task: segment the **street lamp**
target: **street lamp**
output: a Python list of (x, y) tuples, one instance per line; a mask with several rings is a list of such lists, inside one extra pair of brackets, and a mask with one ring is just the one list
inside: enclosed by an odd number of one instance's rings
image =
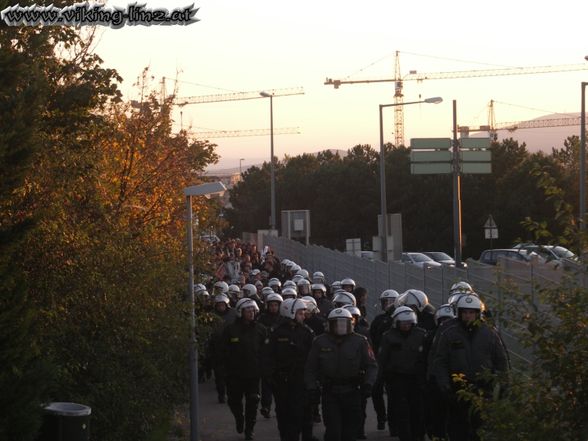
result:
[(424, 103), (438, 104), (444, 100), (440, 97), (433, 97), (422, 100), (402, 103), (382, 104), (379, 105), (379, 122), (380, 144), (380, 185), (381, 205), (382, 227), (382, 237), (381, 241), (382, 257), (382, 262), (387, 262), (388, 255), (387, 234), (388, 236), (387, 213), (386, 189), (385, 172), (385, 154), (383, 130), (383, 108), (390, 107)]
[(270, 98), (270, 153), (271, 157), (270, 168), (270, 199), (271, 211), (270, 226), (272, 230), (276, 230), (276, 215), (275, 182), (274, 152), (274, 141), (273, 118), (273, 94), (263, 91), (259, 92), (262, 97)]
[[(580, 200), (579, 208), (580, 214), (580, 229), (583, 233), (585, 229), (586, 201), (585, 191), (586, 169), (586, 124), (585, 120), (586, 116), (585, 93), (588, 82), (581, 82), (581, 110), (580, 133), (580, 168), (579, 166), (580, 180), (579, 194)], [(580, 243), (583, 245), (581, 239)], [(583, 253), (583, 250), (579, 251)], [(586, 58), (588, 61), (588, 56)]]
[(222, 182), (211, 182), (184, 188), (184, 194), (186, 198), (187, 210), (187, 230), (188, 252), (189, 284), (188, 282), (188, 297), (190, 304), (190, 324), (191, 332), (189, 350), (190, 376), (190, 424), (191, 430), (190, 441), (198, 441), (198, 354), (196, 332), (195, 300), (194, 295), (193, 231), (192, 197), (197, 196), (202, 196), (209, 197), (216, 194), (221, 194), (227, 189)]
[(242, 161), (244, 161), (244, 158), (240, 158), (239, 161), (239, 170), (241, 176), (242, 174)]

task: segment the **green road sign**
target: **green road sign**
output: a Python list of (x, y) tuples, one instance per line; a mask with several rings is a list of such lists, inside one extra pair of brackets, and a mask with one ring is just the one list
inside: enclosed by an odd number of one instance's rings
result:
[(429, 163), (444, 162), (451, 162), (452, 158), (452, 153), (447, 150), (442, 150), (440, 151), (411, 151), (410, 154), (411, 162), (425, 162)]
[(460, 142), (461, 149), (486, 149), (490, 147), (491, 141), (489, 138), (460, 138), (459, 142)]
[(410, 143), (411, 149), (430, 149), (428, 150), (442, 149), (447, 150), (451, 148), (451, 138), (411, 138)]
[(449, 162), (444, 163), (440, 162), (441, 163), (411, 163), (411, 174), (448, 174), (452, 172), (452, 168)]

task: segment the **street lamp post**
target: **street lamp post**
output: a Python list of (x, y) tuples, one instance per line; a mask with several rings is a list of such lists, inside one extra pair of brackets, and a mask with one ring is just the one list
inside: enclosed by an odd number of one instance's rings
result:
[[(579, 205), (580, 225), (580, 229), (583, 234), (585, 227), (586, 203), (585, 187), (586, 177), (586, 124), (585, 120), (586, 116), (585, 93), (588, 82), (581, 82), (581, 110), (580, 133), (580, 156), (579, 163), (580, 161), (579, 170), (580, 175), (579, 190), (579, 199), (580, 197)], [(582, 244), (582, 240), (579, 242)], [(583, 253), (583, 250), (579, 251)]]
[(274, 141), (273, 118), (273, 94), (263, 91), (259, 93), (263, 97), (268, 97), (270, 100), (270, 153), (271, 156), (270, 161), (270, 201), (271, 209), (270, 226), (272, 230), (276, 230), (276, 206), (275, 183), (274, 149)]
[(242, 161), (244, 161), (244, 158), (240, 158), (239, 161), (239, 172), (241, 176), (242, 174)]
[(385, 174), (385, 154), (383, 128), (383, 108), (390, 107), (424, 103), (428, 103), (437, 104), (443, 101), (441, 97), (433, 97), (422, 100), (402, 103), (380, 104), (379, 107), (379, 123), (380, 145), (380, 188), (381, 202), (382, 230), (381, 246), (382, 254), (382, 261), (387, 262), (388, 247), (387, 240), (388, 231), (387, 212), (386, 187)]
[(193, 259), (194, 255), (193, 242), (193, 223), (192, 196), (204, 196), (209, 197), (215, 194), (220, 194), (227, 190), (222, 182), (212, 182), (188, 187), (184, 189), (184, 194), (186, 198), (187, 216), (188, 267), (189, 272), (188, 293), (188, 298), (190, 310), (190, 329), (191, 331), (189, 349), (190, 379), (190, 441), (198, 441), (198, 354), (196, 334), (196, 321), (195, 308), (194, 285), (194, 264)]

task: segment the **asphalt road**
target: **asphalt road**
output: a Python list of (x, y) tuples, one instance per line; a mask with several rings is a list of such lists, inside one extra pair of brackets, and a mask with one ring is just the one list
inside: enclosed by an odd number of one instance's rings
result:
[[(236, 434), (234, 419), (227, 405), (218, 403), (216, 392), (213, 380), (209, 380), (199, 385), (199, 437), (201, 441), (237, 441), (244, 440), (244, 434)], [(271, 417), (267, 420), (259, 413), (255, 430), (255, 441), (279, 441), (279, 435), (275, 415), (272, 407)], [(376, 430), (376, 419), (371, 400), (368, 400), (367, 417), (365, 429), (368, 440), (385, 440), (392, 441), (398, 439), (390, 437), (387, 430), (381, 431)], [(186, 414), (180, 436), (176, 436), (174, 440), (189, 440), (189, 421)], [(324, 428), (321, 422), (314, 425), (314, 434), (318, 439), (323, 440)]]

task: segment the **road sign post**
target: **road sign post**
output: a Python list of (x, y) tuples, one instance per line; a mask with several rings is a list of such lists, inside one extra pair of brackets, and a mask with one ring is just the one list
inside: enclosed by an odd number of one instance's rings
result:
[(484, 225), (484, 227), (485, 239), (489, 239), (490, 241), (490, 247), (492, 250), (492, 243), (493, 239), (498, 239), (498, 228), (491, 214), (488, 218)]

